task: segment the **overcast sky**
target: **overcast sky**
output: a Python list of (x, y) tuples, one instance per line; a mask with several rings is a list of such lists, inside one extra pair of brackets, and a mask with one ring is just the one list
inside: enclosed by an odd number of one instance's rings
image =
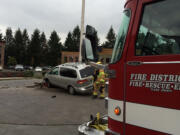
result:
[[(26, 28), (30, 36), (36, 27), (42, 32), (43, 30), (48, 37), (53, 30), (57, 31), (62, 40), (63, 43), (65, 39), (68, 32), (73, 30), (76, 25), (80, 25), (82, 0), (1, 0), (0, 9), (0, 31), (4, 34), (7, 27), (12, 27), (13, 32), (19, 28), (22, 29)], [(97, 30), (102, 43), (103, 42), (108, 31), (111, 25), (112, 25), (116, 32), (118, 31), (120, 22), (121, 22), (121, 18), (125, 1), (126, 0), (86, 0), (85, 23), (94, 26)]]

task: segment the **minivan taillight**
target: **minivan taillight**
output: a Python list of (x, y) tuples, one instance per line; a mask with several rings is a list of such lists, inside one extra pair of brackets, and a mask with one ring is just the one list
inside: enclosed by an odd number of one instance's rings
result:
[(88, 81), (87, 79), (83, 80), (79, 80), (78, 79), (77, 84), (82, 84)]

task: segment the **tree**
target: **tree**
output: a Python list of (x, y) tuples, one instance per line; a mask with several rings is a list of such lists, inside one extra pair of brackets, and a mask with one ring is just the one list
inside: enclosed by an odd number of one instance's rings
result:
[(22, 62), (26, 65), (30, 65), (30, 57), (28, 53), (28, 49), (30, 42), (30, 41), (27, 30), (25, 29), (24, 29), (22, 34), (23, 44), (23, 45), (25, 49), (24, 58), (24, 62)]
[(74, 51), (75, 49), (73, 45), (73, 41), (71, 32), (69, 32), (66, 38), (64, 45), (66, 51)]
[(41, 65), (47, 65), (49, 60), (48, 59), (49, 46), (48, 46), (46, 37), (44, 32), (42, 32), (41, 36), (40, 34), (40, 39), (41, 53)]
[(8, 61), (8, 57), (11, 56), (15, 57), (15, 47), (14, 38), (13, 37), (11, 28), (10, 27), (6, 29), (5, 42), (6, 40), (5, 51), (5, 65), (6, 65)]
[(3, 36), (1, 32), (0, 34), (0, 41), (4, 40), (3, 39)]
[(10, 56), (9, 55), (7, 65), (9, 66), (13, 66), (17, 64), (17, 62), (15, 58)]
[(15, 45), (15, 57), (17, 61), (17, 63), (22, 64), (24, 64), (25, 60), (25, 55), (26, 54), (25, 50), (26, 52), (25, 47), (23, 43), (23, 40), (22, 33), (20, 29), (18, 29), (15, 33), (14, 39)]
[(53, 31), (50, 36), (50, 38), (48, 42), (49, 48), (50, 46), (49, 50), (49, 54), (50, 62), (49, 64), (52, 66), (56, 66), (55, 65), (59, 64), (59, 63), (61, 56), (61, 52), (62, 42), (61, 44), (60, 39), (56, 31)]
[(25, 28), (22, 33), (23, 43), (23, 44), (27, 50), (28, 44), (29, 46), (30, 41), (27, 30)]
[(30, 61), (32, 62), (30, 62), (32, 66), (36, 66), (40, 65), (41, 57), (40, 58), (41, 54), (40, 56), (41, 49), (40, 40), (40, 31), (37, 29), (35, 29), (32, 35), (30, 44), (28, 50), (30, 57)]
[(7, 27), (5, 39), (6, 41), (6, 46), (10, 46), (13, 45), (13, 40), (12, 29), (9, 27), (8, 29)]
[(79, 26), (76, 26), (73, 31), (72, 34), (73, 45), (72, 43), (73, 48), (72, 46), (73, 50), (71, 51), (75, 51), (78, 52), (79, 51), (80, 39), (80, 30)]
[(106, 38), (107, 40), (103, 45), (104, 48), (113, 48), (116, 40), (116, 36), (112, 26), (111, 26), (107, 34)]

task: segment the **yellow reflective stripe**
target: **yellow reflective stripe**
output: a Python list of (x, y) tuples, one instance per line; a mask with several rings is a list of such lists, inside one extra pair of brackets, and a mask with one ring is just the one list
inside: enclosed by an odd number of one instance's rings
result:
[(96, 96), (99, 94), (97, 92), (93, 92), (93, 95)]

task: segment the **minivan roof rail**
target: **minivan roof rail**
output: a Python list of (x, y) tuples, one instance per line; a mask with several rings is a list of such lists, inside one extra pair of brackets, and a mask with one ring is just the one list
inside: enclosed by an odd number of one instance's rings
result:
[(78, 68), (78, 66), (86, 65), (84, 64), (86, 63), (78, 62), (74, 62), (70, 63), (65, 63), (61, 65), (64, 66), (69, 66), (73, 67)]

